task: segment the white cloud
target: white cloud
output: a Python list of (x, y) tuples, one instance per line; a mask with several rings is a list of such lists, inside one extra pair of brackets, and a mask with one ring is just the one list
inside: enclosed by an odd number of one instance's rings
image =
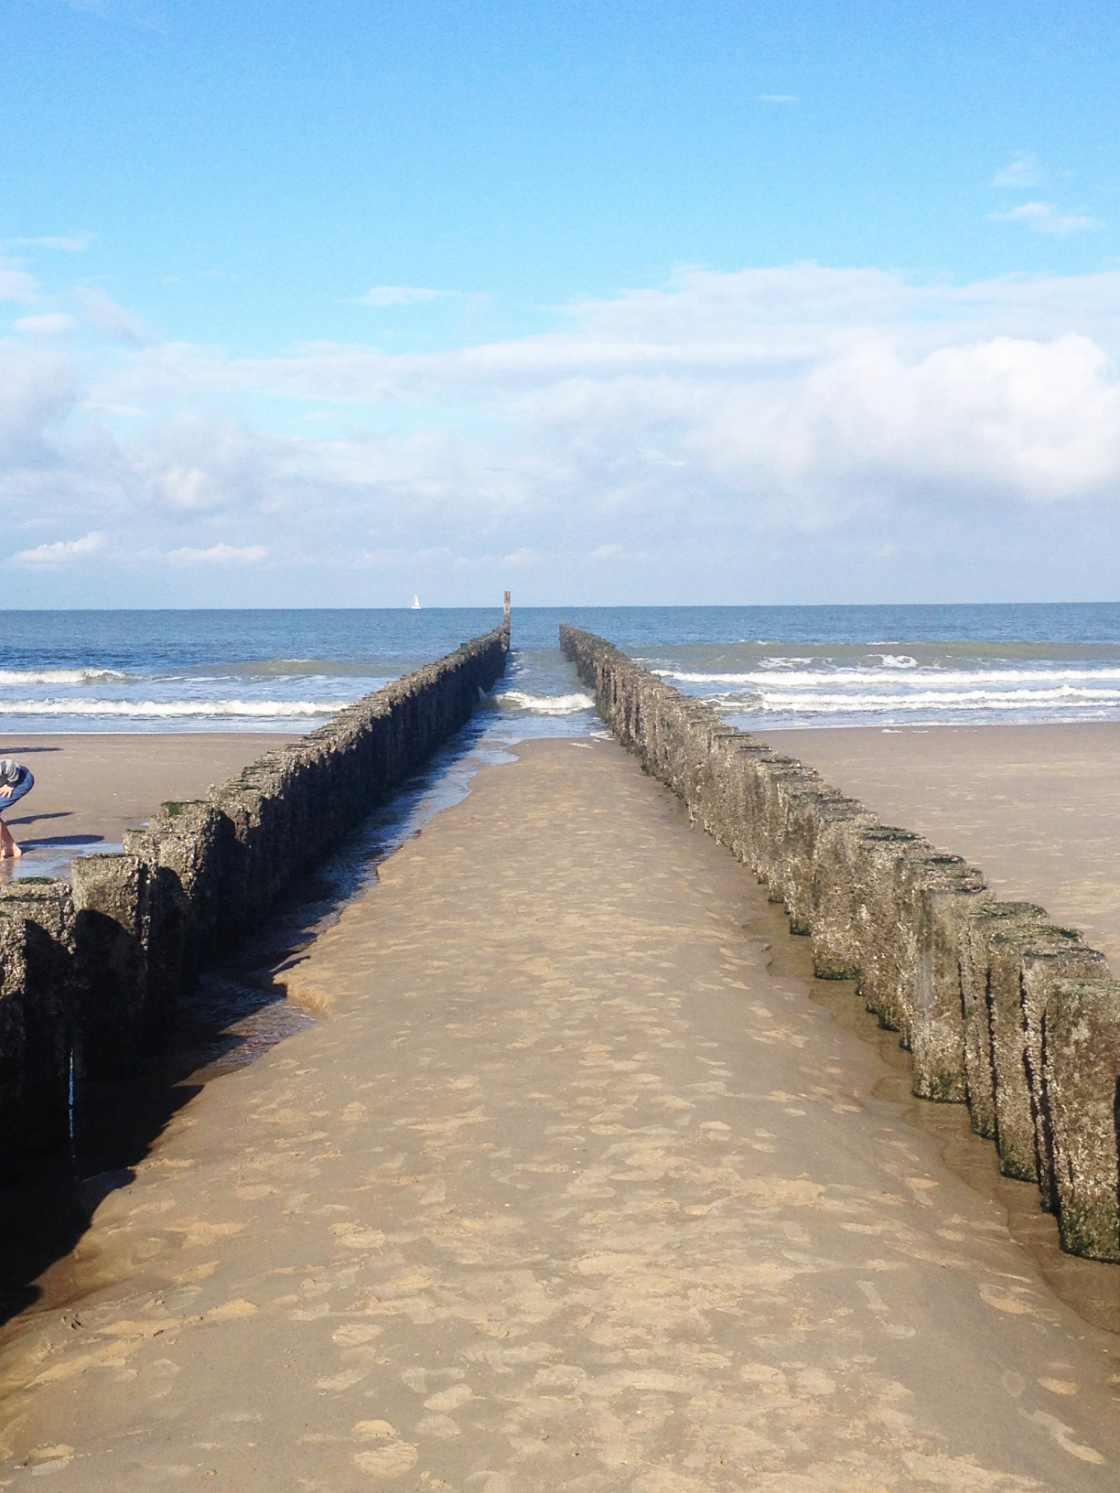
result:
[(38, 283), (33, 276), (9, 260), (0, 257), (0, 301), (10, 301), (18, 303), (30, 303), (38, 298)]
[(988, 214), (991, 221), (1021, 224), (1035, 232), (1049, 236), (1064, 237), (1101, 229), (1104, 225), (1099, 219), (1085, 214), (1063, 213), (1053, 202), (1039, 200), (1027, 202), (1007, 210)]
[(398, 307), (431, 302), (444, 298), (447, 292), (429, 288), (402, 286), (383, 285), (370, 288), (358, 298), (360, 304), (378, 308)]
[(85, 232), (76, 234), (20, 237), (9, 240), (12, 245), (73, 254), (85, 252), (91, 246), (94, 236), (90, 233)]
[(76, 385), (74, 371), (67, 357), (47, 344), (10, 340), (0, 343), (0, 496), (5, 494), (5, 479), (24, 464), (41, 470), (50, 464), (52, 443), (57, 430), (74, 408)]
[[(781, 543), (866, 555), (868, 533), (903, 560), (920, 549), (912, 535), (977, 534), (997, 517), (1007, 533), (1041, 533), (1047, 510), (1109, 515), (1120, 493), (1120, 270), (1083, 276), (1012, 276), (963, 284), (918, 282), (873, 268), (842, 270), (808, 264), (726, 273), (686, 267), (662, 285), (571, 305), (553, 332), (422, 355), (393, 356), (368, 345), (308, 344), (276, 357), (244, 358), (189, 344), (128, 344), (104, 352), (99, 374), (46, 339), (0, 342), (0, 504), (50, 513), (68, 532), (128, 533), (130, 552), (193, 570), (192, 585), (262, 560), (259, 600), (278, 575), (297, 575), (318, 603), (420, 592), (425, 600), (520, 569), (524, 588), (630, 577), (654, 594), (656, 567), (692, 553), (699, 575), (758, 564)], [(309, 433), (305, 410), (328, 409), (330, 420)], [(123, 408), (135, 415), (124, 427), (109, 415)], [(276, 428), (258, 428), (262, 408)]]
[(181, 566), (215, 565), (228, 566), (255, 565), (265, 560), (270, 552), (262, 545), (235, 546), (224, 543), (217, 543), (207, 547), (181, 547), (168, 551), (164, 558), (174, 565)]
[(78, 287), (74, 293), (76, 301), (85, 320), (96, 329), (122, 342), (137, 344), (145, 342), (150, 335), (143, 321), (137, 316), (113, 300), (100, 286)]
[(87, 399), (81, 402), (80, 408), (85, 412), (95, 416), (106, 415), (121, 419), (136, 419), (143, 418), (147, 413), (140, 405), (105, 402), (92, 399)]
[(183, 516), (214, 515), (224, 511), (243, 512), (266, 504), (269, 492), (281, 489), (280, 467), (286, 453), (290, 455), (298, 448), (296, 443), (280, 444), (229, 420), (184, 415), (168, 424), (148, 425), (136, 447), (135, 472), (150, 508), (177, 521)]
[(171, 466), (155, 474), (155, 486), (164, 502), (171, 508), (187, 511), (198, 511), (222, 507), (222, 493), (211, 472), (200, 466), (183, 467)]
[(177, 511), (326, 508), (345, 526), (360, 511), (392, 512), (404, 532), (432, 514), (545, 515), (585, 486), (617, 513), (671, 503), (682, 490), (749, 505), (757, 514), (784, 512), (790, 524), (843, 521), (858, 491), (910, 493), (925, 482), (947, 482), (946, 496), (980, 489), (1048, 502), (1104, 490), (1111, 468), (1106, 411), (1114, 404), (1114, 374), (1099, 339), (1110, 334), (1120, 348), (1120, 275), (919, 286), (876, 270), (838, 271), (807, 265), (727, 275), (685, 270), (664, 290), (631, 292), (574, 308), (569, 331), (435, 355), (394, 358), (368, 348), (319, 344), (276, 359), (230, 360), (202, 349), (158, 348), (138, 351), (128, 374), (111, 379), (100, 395), (136, 402), (154, 388), (169, 397), (266, 395), (301, 400), (327, 398), (360, 406), (476, 407), (485, 418), (478, 436), (430, 429), (411, 437), (266, 438), (200, 421), (150, 444), (143, 462), (158, 502)]
[(16, 553), (13, 558), (16, 563), (29, 566), (55, 567), (69, 564), (104, 549), (107, 541), (103, 533), (90, 532), (75, 540), (46, 543)]
[(1011, 157), (1009, 161), (994, 174), (991, 183), (994, 187), (1020, 189), (1042, 184), (1045, 179), (1045, 173), (1036, 156), (1027, 152), (1021, 152)]
[(755, 96), (755, 101), (763, 104), (775, 106), (785, 106), (796, 105), (800, 100), (799, 95), (786, 93), (760, 93)]
[(356, 552), (352, 558), (352, 566), (356, 569), (410, 570), (413, 574), (421, 574), (432, 567), (454, 560), (454, 553), (448, 546), (429, 546), (414, 549), (398, 548), (364, 549)]
[[(1072, 336), (1047, 343), (1004, 337), (944, 348), (916, 360), (904, 358), (888, 341), (862, 340), (845, 356), (820, 366), (796, 390), (749, 400), (735, 398), (715, 408), (711, 418), (692, 432), (688, 441), (707, 462), (735, 474), (754, 466), (766, 487), (802, 507), (802, 517), (813, 527), (871, 491), (886, 500), (936, 491), (939, 503), (973, 502), (984, 495), (1043, 504), (1091, 494), (1107, 495), (1120, 474), (1120, 385), (1105, 353), (1086, 337)], [(820, 505), (829, 484), (832, 494)]]
[(74, 318), (68, 315), (56, 313), (50, 313), (19, 318), (12, 323), (14, 331), (27, 335), (46, 337), (55, 337), (67, 334), (75, 329), (77, 324)]

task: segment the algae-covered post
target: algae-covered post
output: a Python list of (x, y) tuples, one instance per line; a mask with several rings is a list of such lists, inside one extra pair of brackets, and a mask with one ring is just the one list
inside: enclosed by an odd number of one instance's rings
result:
[[(1034, 1164), (1043, 1210), (1057, 1212), (1053, 1125), (1044, 1058), (1044, 1035), (1051, 1020), (1057, 983), (1063, 980), (1103, 980), (1109, 978), (1109, 967), (1103, 955), (1079, 943), (1061, 943), (1046, 950), (1033, 945), (1024, 952), (1020, 979), (1024, 1040), (1023, 1060), (1034, 1150)], [(1118, 1072), (1116, 1122), (1120, 1131), (1120, 1052), (1113, 1057)]]
[(810, 936), (816, 975), (855, 981), (867, 1005), (912, 1053), (914, 1094), (943, 1102), (968, 1102), (973, 1130), (996, 1141), (1004, 1174), (1038, 1183), (1042, 1205), (1057, 1212), (1062, 1244), (1069, 1251), (1103, 1260), (1120, 1260), (1120, 985), (1110, 980), (1104, 956), (1086, 947), (1072, 930), (1054, 928), (1042, 907), (994, 900), (979, 869), (938, 850), (908, 830), (880, 825), (866, 807), (821, 783), (813, 770), (713, 718), (710, 708), (677, 692), (601, 638), (563, 626), (560, 644), (593, 691), (598, 709), (618, 739), (683, 800), (691, 818), (751, 868), (789, 915), (791, 931)]
[(1120, 1219), (1117, 1204), (1120, 1163), (1120, 983), (1108, 979), (1058, 981), (1042, 1029), (1042, 1062), (1051, 1122), (1054, 1179), (1059, 1227), (1063, 1245), (1069, 1252), (1120, 1263)]
[(69, 1086), (75, 1039), (73, 973), (69, 951), (72, 944), (74, 912), (69, 886), (64, 882), (30, 877), (0, 889), (0, 1177), (13, 1176), (23, 1156), (34, 1156), (65, 1145), (69, 1134)]

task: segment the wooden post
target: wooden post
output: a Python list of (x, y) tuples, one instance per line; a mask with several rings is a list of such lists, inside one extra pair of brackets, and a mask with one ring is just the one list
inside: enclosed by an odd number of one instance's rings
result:
[(508, 628), (511, 618), (511, 594), (509, 590), (504, 591), (504, 600), (503, 604), (504, 614), (504, 623)]

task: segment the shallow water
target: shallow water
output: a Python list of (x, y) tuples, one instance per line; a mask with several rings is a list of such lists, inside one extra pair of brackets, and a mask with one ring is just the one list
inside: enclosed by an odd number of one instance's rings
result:
[(0, 1238), (0, 1323), (20, 1313), (24, 1322), (79, 1301), (103, 1283), (104, 1264), (97, 1253), (74, 1252), (102, 1198), (132, 1181), (132, 1165), (146, 1154), (171, 1117), (210, 1081), (245, 1067), (316, 1019), (284, 995), (283, 975), (319, 933), (335, 920), (348, 899), (377, 880), (378, 866), (408, 839), (421, 833), (437, 814), (463, 800), (480, 768), (515, 762), (517, 757), (489, 734), (486, 722), (472, 721), (367, 817), (337, 850), (295, 883), (289, 897), (263, 929), (206, 972), (183, 1005), (166, 1051), (149, 1059), (141, 1076), (131, 1082), (75, 1089), (74, 1140), (69, 1154), (56, 1155), (28, 1181), (0, 1189), (0, 1216), (21, 1216), (26, 1226)]
[(200, 998), (192, 999), (189, 1019), (182, 1023), (176, 1040), (181, 1052), (190, 1049), (194, 1079), (203, 1081), (245, 1065), (314, 1018), (283, 997), (282, 976), (314, 938), (335, 920), (347, 900), (377, 881), (378, 866), (407, 840), (421, 833), (437, 814), (461, 802), (469, 792), (471, 780), (482, 767), (513, 763), (517, 757), (486, 738), (483, 728), (472, 722), (401, 786), (390, 800), (377, 807), (325, 861), (310, 869), (262, 931), (248, 939), (221, 967), (203, 978)]
[[(0, 861), (0, 886), (21, 879), (40, 878), (65, 879), (74, 860), (90, 854), (118, 854), (123, 852), (123, 844), (118, 842), (106, 842), (97, 837), (70, 837), (63, 842), (40, 847), (33, 844), (23, 847), (23, 853), (19, 859)], [(86, 846), (80, 842), (87, 838), (90, 843)]]

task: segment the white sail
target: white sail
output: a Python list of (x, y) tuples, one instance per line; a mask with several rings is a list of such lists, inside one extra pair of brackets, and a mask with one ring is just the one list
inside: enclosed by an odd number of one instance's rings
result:
[(418, 595), (414, 594), (411, 604), (411, 609), (421, 609), (421, 602)]

